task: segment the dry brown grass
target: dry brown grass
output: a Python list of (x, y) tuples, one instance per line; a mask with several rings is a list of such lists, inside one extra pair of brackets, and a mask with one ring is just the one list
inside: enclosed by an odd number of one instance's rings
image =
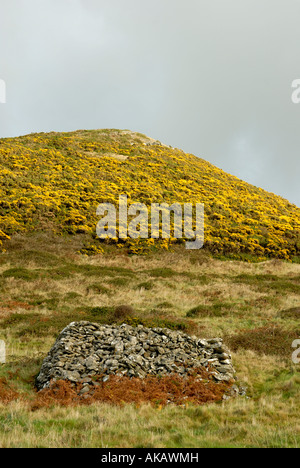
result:
[(219, 383), (215, 382), (210, 374), (204, 369), (200, 369), (186, 377), (182, 377), (176, 374), (162, 377), (148, 376), (145, 379), (114, 376), (110, 377), (109, 381), (103, 383), (101, 376), (94, 378), (97, 386), (90, 389), (88, 393), (81, 395), (82, 384), (75, 385), (65, 381), (57, 381), (48, 389), (41, 390), (37, 395), (32, 405), (33, 410), (45, 407), (56, 405), (71, 406), (93, 404), (97, 402), (113, 404), (114, 405), (136, 404), (140, 405), (145, 403), (149, 403), (156, 406), (165, 406), (169, 404), (182, 405), (188, 405), (190, 404), (201, 405), (209, 403), (222, 401), (224, 395), (229, 393), (231, 387), (233, 382)]
[(236, 352), (240, 349), (249, 350), (253, 351), (260, 355), (266, 354), (267, 355), (272, 355), (285, 358), (290, 359), (291, 355), (291, 345), (295, 339), (300, 338), (300, 326), (298, 331), (289, 331), (283, 329), (277, 325), (270, 325), (258, 328), (249, 330), (249, 329), (242, 330), (237, 334), (225, 338), (227, 343), (231, 350)]
[[(34, 236), (29, 240), (18, 235), (12, 242), (12, 250), (0, 256), (0, 275), (11, 269), (21, 269), (19, 277), (1, 276), (0, 337), (7, 342), (7, 364), (0, 367), (4, 403), (0, 403), (0, 446), (16, 446), (77, 447), (84, 446), (129, 447), (150, 445), (154, 447), (213, 446), (300, 446), (298, 405), (300, 388), (298, 368), (291, 363), (293, 337), (299, 329), (298, 315), (299, 301), (298, 289), (300, 265), (277, 261), (252, 264), (230, 261), (223, 262), (209, 258), (201, 252), (197, 254), (162, 252), (157, 255), (127, 257), (116, 252), (96, 257), (86, 257), (74, 254), (74, 249), (81, 250), (81, 241), (75, 236), (71, 243), (68, 239), (58, 238), (53, 245), (49, 236)], [(132, 394), (123, 406), (109, 404), (108, 392), (104, 403), (101, 399), (88, 405), (58, 406), (54, 399), (45, 406), (37, 402), (33, 383), (42, 361), (64, 326), (75, 319), (101, 321), (101, 311), (106, 308), (113, 314), (116, 308), (125, 304), (133, 308), (135, 312), (129, 319), (136, 323), (140, 320), (156, 323), (188, 327), (189, 333), (208, 338), (218, 336), (230, 339), (234, 365), (240, 382), (248, 387), (247, 397), (235, 399), (225, 403), (172, 405), (168, 404), (160, 410), (158, 405), (143, 403), (136, 404)], [(207, 307), (207, 314), (186, 318), (186, 313), (196, 306)], [(121, 399), (117, 384), (109, 395), (116, 400)], [(127, 386), (129, 394), (138, 390)], [(29, 274), (28, 278), (21, 276), (25, 269)], [(95, 274), (91, 272), (90, 267), (96, 267)]]
[(8, 381), (4, 378), (0, 378), (0, 402), (4, 404), (7, 404), (18, 399), (19, 395), (18, 392), (11, 388), (11, 387)]

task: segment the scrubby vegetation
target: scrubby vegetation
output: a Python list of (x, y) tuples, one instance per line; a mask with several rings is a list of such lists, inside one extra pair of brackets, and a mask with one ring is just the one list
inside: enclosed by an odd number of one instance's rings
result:
[[(0, 242), (5, 245), (9, 236), (16, 233), (27, 233), (39, 230), (51, 230), (56, 233), (87, 234), (87, 240), (80, 248), (83, 254), (92, 255), (103, 253), (103, 246), (95, 237), (95, 228), (97, 223), (96, 208), (102, 201), (117, 204), (119, 195), (127, 194), (129, 203), (138, 202), (148, 204), (153, 203), (205, 203), (205, 249), (216, 255), (242, 259), (255, 259), (278, 258), (299, 261), (300, 241), (300, 209), (282, 198), (246, 183), (226, 173), (204, 160), (153, 141), (144, 136), (127, 131), (108, 130), (62, 133), (34, 134), (17, 138), (0, 139)], [(129, 239), (122, 244), (116, 239), (120, 247), (124, 244), (129, 253), (147, 253), (157, 246), (167, 250), (175, 240), (163, 240), (159, 243), (148, 240), (135, 240)]]
[[(81, 237), (57, 237), (33, 235), (29, 237), (19, 235), (12, 238), (9, 251), (0, 255), (0, 337), (7, 342), (7, 364), (0, 367), (0, 446), (63, 447), (240, 447), (249, 446), (296, 447), (300, 445), (298, 403), (300, 395), (299, 365), (292, 364), (293, 340), (300, 337), (298, 310), (300, 265), (276, 260), (251, 264), (237, 261), (225, 262), (211, 258), (202, 251), (192, 252), (185, 251), (152, 253), (145, 257), (124, 255), (121, 251), (91, 257), (74, 254)], [(34, 382), (42, 362), (61, 330), (69, 323), (78, 320), (90, 320), (94, 322), (140, 324), (177, 329), (206, 338), (220, 336), (231, 349), (240, 385), (247, 389), (245, 396), (217, 403), (220, 387), (203, 389), (191, 382), (184, 389), (190, 401), (181, 400), (183, 382), (175, 380), (151, 382), (146, 393), (139, 382), (132, 381), (123, 387), (112, 381), (92, 400), (78, 399), (78, 394), (66, 384), (60, 384), (50, 392), (37, 395)], [(173, 393), (173, 402), (165, 405), (167, 394)], [(117, 285), (113, 282), (117, 278), (129, 280)], [(123, 392), (123, 401), (116, 404)]]
[[(299, 365), (292, 362), (293, 341), (300, 338), (299, 313), (300, 271), (299, 259), (300, 239), (300, 209), (286, 200), (241, 181), (203, 160), (128, 131), (103, 130), (66, 133), (34, 134), (18, 138), (0, 139), (0, 314), (0, 338), (6, 341), (7, 363), (0, 366), (0, 447), (300, 447), (299, 406), (300, 390)], [(75, 392), (63, 382), (50, 392), (37, 395), (34, 383), (42, 362), (61, 330), (70, 322), (81, 320), (96, 322), (165, 327), (206, 338), (221, 337), (231, 350), (240, 385), (245, 386), (245, 395), (222, 402), (216, 388), (195, 388), (192, 380), (183, 390), (183, 382), (176, 380), (150, 382), (146, 392), (141, 382), (127, 381), (123, 387), (112, 381), (94, 401), (74, 401)], [(146, 239), (102, 242), (95, 237), (96, 207), (102, 202), (117, 204), (119, 194), (127, 194), (128, 202), (205, 203), (205, 247), (197, 251), (188, 251), (175, 239), (155, 241)], [(124, 402), (116, 405), (122, 392)], [(189, 401), (180, 398), (185, 391)]]

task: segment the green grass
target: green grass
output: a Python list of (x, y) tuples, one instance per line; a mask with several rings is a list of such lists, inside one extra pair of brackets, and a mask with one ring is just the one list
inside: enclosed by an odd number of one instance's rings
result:
[(284, 279), (279, 277), (275, 275), (268, 274), (264, 275), (257, 275), (243, 274), (237, 276), (234, 280), (235, 282), (240, 283), (248, 284), (263, 292), (268, 291), (271, 289), (279, 293), (289, 293), (289, 292), (293, 293), (300, 294), (300, 281), (299, 276)]
[[(292, 340), (300, 336), (299, 315), (299, 265), (277, 261), (260, 264), (221, 261), (210, 259), (195, 261), (195, 253), (162, 253), (136, 258), (110, 253), (96, 258), (84, 257), (71, 253), (68, 239), (61, 239), (59, 245), (54, 246), (43, 238), (32, 238), (30, 248), (25, 238), (18, 240), (18, 248), (23, 255), (17, 256), (15, 250), (0, 255), (1, 294), (0, 313), (0, 338), (5, 340), (7, 347), (7, 364), (0, 366), (0, 379), (5, 378), (11, 387), (20, 393), (20, 399), (8, 404), (0, 403), (0, 447), (166, 447), (171, 448), (192, 447), (300, 447), (298, 402), (300, 397), (299, 365), (292, 364)], [(129, 323), (134, 326), (138, 325), (166, 327), (208, 338), (220, 336), (230, 348), (240, 384), (247, 387), (246, 396), (219, 404), (199, 406), (155, 408), (147, 405), (117, 407), (106, 404), (68, 408), (56, 406), (32, 410), (31, 403), (35, 399), (34, 380), (44, 358), (62, 329), (71, 321), (84, 320), (101, 323)], [(125, 313), (118, 316), (115, 311), (119, 305)]]
[(30, 270), (23, 268), (11, 268), (7, 270), (6, 270), (2, 273), (2, 277), (5, 278), (9, 278), (20, 279), (26, 281), (32, 281), (38, 278), (39, 277), (39, 273), (35, 271)]
[(196, 317), (212, 317), (210, 316), (221, 317), (227, 315), (232, 311), (234, 310), (234, 308), (235, 304), (229, 303), (217, 302), (213, 304), (208, 306), (202, 304), (198, 306), (193, 308), (186, 313), (186, 316), (189, 317), (195, 318)]

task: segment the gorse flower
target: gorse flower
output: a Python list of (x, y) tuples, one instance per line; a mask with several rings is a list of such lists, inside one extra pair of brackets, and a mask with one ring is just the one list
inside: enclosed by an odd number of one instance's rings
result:
[[(148, 204), (153, 203), (205, 203), (205, 248), (215, 254), (240, 256), (248, 253), (259, 258), (275, 257), (289, 260), (300, 255), (300, 209), (282, 198), (246, 183), (226, 173), (204, 160), (158, 143), (153, 144), (142, 135), (116, 130), (101, 130), (64, 133), (39, 134), (0, 140), (0, 250), (3, 242), (14, 233), (27, 233), (47, 228), (57, 233), (81, 234), (91, 234), (91, 246), (97, 223), (96, 208), (101, 203), (113, 203), (117, 206), (120, 194), (127, 194), (129, 204), (136, 202)], [(128, 240), (127, 245), (133, 253), (153, 248), (153, 239), (140, 241)], [(176, 239), (154, 243), (161, 248), (168, 249)], [(87, 254), (98, 251), (96, 246), (87, 250)]]

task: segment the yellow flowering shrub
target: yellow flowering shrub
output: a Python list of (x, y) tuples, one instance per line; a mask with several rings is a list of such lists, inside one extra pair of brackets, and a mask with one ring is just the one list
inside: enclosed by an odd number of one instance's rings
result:
[[(118, 130), (95, 130), (64, 133), (34, 134), (17, 138), (0, 139), (0, 246), (10, 235), (48, 229), (56, 233), (83, 234), (91, 236), (91, 246), (86, 253), (101, 251), (100, 242), (94, 240), (97, 221), (96, 210), (99, 203), (108, 202), (118, 205), (119, 194), (127, 194), (129, 204), (136, 202), (145, 203), (148, 207), (152, 203), (205, 203), (205, 248), (216, 255), (230, 255), (239, 258), (246, 254), (262, 258), (275, 257), (289, 260), (300, 256), (300, 209), (283, 198), (246, 183), (214, 166), (208, 162), (195, 156), (153, 141), (142, 135)], [(121, 243), (132, 253), (146, 252), (153, 247), (153, 240), (129, 240)], [(154, 244), (167, 250), (176, 240), (162, 240)]]

